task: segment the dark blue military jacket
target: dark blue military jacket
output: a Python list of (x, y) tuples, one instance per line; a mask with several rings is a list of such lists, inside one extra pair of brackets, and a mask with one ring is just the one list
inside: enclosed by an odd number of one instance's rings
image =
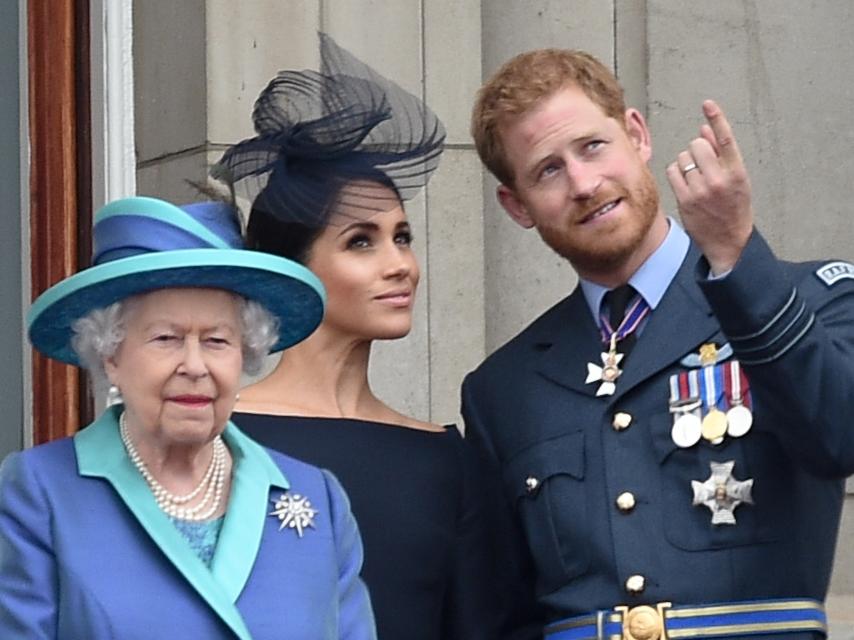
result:
[[(807, 597), (823, 600), (828, 586), (844, 491), (844, 478), (854, 471), (854, 270), (845, 263), (787, 263), (777, 260), (760, 235), (755, 231), (738, 264), (725, 279), (707, 281), (708, 266), (693, 246), (656, 310), (652, 313), (611, 396), (595, 397), (597, 385), (585, 383), (588, 362), (600, 363), (600, 335), (579, 287), (469, 374), (463, 386), (463, 411), (468, 437), (482, 454), (485, 470), (503, 492), (494, 508), (496, 553), (502, 553), (509, 576), (506, 586), (509, 638), (540, 637), (543, 623), (624, 604), (631, 606), (666, 601), (682, 604)], [(686, 369), (681, 361), (705, 343), (730, 344), (749, 379), (754, 408), (753, 429), (742, 437), (680, 449), (671, 438), (673, 419), (668, 406), (670, 376)], [(710, 509), (693, 505), (692, 481), (710, 477), (710, 462), (735, 461), (733, 475), (740, 480), (753, 479), (752, 503), (735, 508), (735, 525), (712, 525)], [(626, 585), (632, 576), (641, 576), (642, 590), (632, 594)], [(626, 429), (613, 426), (618, 412), (632, 417)]]

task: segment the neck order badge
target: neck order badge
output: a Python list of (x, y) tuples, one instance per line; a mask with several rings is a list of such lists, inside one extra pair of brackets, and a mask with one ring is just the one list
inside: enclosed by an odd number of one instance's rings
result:
[[(600, 317), (600, 331), (603, 343), (608, 346), (608, 351), (601, 353), (602, 366), (591, 362), (586, 365), (588, 373), (585, 383), (601, 382), (595, 396), (613, 395), (616, 389), (616, 380), (623, 373), (619, 366), (626, 355), (627, 349), (622, 353), (617, 352), (617, 342), (623, 342), (633, 335), (650, 311), (648, 303), (629, 285), (625, 285), (606, 294), (606, 299), (613, 294), (610, 319), (603, 314)], [(621, 297), (626, 301), (629, 297), (634, 293), (634, 300), (623, 317), (621, 311), (625, 308), (625, 302), (619, 303), (617, 298)], [(622, 315), (622, 319), (615, 330), (613, 326)], [(618, 305), (623, 309), (618, 309)]]

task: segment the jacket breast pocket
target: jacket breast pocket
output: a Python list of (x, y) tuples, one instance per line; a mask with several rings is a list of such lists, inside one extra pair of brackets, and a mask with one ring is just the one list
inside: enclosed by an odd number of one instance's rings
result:
[[(786, 526), (785, 500), (779, 499), (791, 491), (791, 478), (787, 477), (785, 456), (771, 436), (755, 428), (741, 439), (727, 436), (721, 444), (713, 445), (703, 440), (691, 447), (682, 449), (674, 444), (669, 433), (672, 420), (668, 413), (654, 417), (653, 440), (660, 467), (662, 510), (664, 517), (663, 527), (667, 540), (677, 548), (689, 551), (724, 549), (771, 542), (779, 539)], [(732, 477), (738, 481), (754, 480), (750, 491), (752, 503), (743, 502), (732, 511), (735, 518), (735, 524), (712, 524), (712, 510), (704, 504), (694, 505), (694, 492), (692, 481), (705, 482), (711, 477), (711, 462), (720, 463), (733, 461)]]
[(584, 482), (584, 432), (575, 432), (538, 443), (519, 453), (505, 465), (504, 481), (515, 502), (515, 508), (522, 525), (545, 592), (550, 592), (562, 586), (569, 580), (585, 573), (589, 562), (582, 543), (587, 522), (587, 506)]

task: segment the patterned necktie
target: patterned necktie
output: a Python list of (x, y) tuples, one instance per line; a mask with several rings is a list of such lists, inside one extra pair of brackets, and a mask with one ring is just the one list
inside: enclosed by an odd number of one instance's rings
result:
[[(606, 293), (603, 299), (603, 303), (609, 310), (609, 322), (614, 331), (622, 324), (628, 306), (637, 296), (636, 290), (630, 284), (625, 284)], [(630, 353), (636, 342), (636, 333), (633, 331), (621, 339), (618, 344), (618, 351), (626, 356)]]

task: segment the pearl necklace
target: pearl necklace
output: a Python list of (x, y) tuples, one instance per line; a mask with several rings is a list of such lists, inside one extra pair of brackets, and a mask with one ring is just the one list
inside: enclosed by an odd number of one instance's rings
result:
[[(220, 435), (213, 440), (213, 454), (210, 464), (198, 486), (189, 493), (184, 495), (174, 494), (161, 485), (153, 476), (144, 462), (130, 437), (126, 422), (126, 415), (123, 411), (119, 420), (121, 438), (129, 457), (149, 486), (160, 509), (173, 518), (191, 521), (202, 521), (210, 519), (219, 508), (222, 502), (226, 475), (227, 449)], [(198, 496), (204, 490), (203, 499), (193, 507), (183, 506)]]

